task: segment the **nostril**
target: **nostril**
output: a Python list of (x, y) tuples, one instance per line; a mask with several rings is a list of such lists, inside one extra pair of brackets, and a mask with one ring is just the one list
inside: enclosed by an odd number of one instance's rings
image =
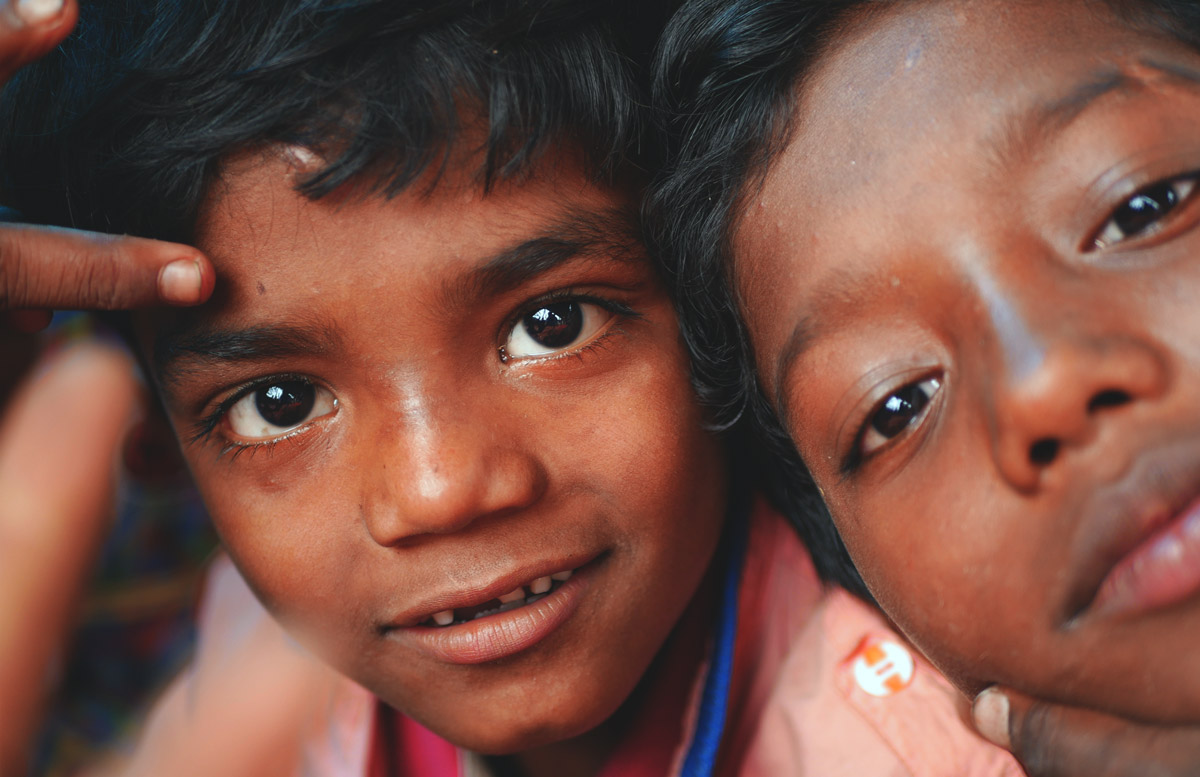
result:
[(1052, 463), (1057, 456), (1060, 446), (1058, 441), (1050, 438), (1045, 438), (1035, 442), (1030, 449), (1030, 458), (1033, 463), (1040, 466), (1044, 466)]
[(1089, 415), (1103, 409), (1117, 407), (1129, 403), (1131, 399), (1130, 395), (1124, 391), (1115, 389), (1109, 389), (1101, 392), (1094, 396), (1088, 405), (1088, 409)]

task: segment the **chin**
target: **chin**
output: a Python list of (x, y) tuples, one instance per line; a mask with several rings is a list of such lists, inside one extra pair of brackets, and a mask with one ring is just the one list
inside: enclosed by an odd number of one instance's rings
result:
[(492, 716), (486, 719), (479, 717), (477, 712), (472, 712), (470, 723), (464, 727), (461, 715), (450, 726), (442, 727), (432, 723), (423, 723), (440, 736), (460, 747), (484, 755), (512, 755), (576, 737), (598, 726), (604, 719), (592, 721), (575, 720), (571, 721), (553, 720), (514, 720), (511, 715)]

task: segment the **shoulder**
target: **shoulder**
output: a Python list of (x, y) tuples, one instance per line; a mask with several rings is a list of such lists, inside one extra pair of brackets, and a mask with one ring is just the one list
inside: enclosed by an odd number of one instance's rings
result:
[(756, 554), (753, 532), (748, 560), (766, 568), (786, 564), (755, 584), (766, 592), (761, 613), (747, 601), (747, 627), (763, 631), (754, 642), (776, 656), (771, 673), (771, 685), (740, 763), (743, 776), (789, 774), (851, 775), (867, 774), (918, 777), (1017, 777), (1023, 773), (1011, 755), (980, 738), (970, 726), (966, 699), (900, 636), (893, 631), (878, 610), (841, 589), (821, 586), (802, 547), (778, 533), (783, 521), (772, 522), (760, 512), (755, 521), (764, 525)]

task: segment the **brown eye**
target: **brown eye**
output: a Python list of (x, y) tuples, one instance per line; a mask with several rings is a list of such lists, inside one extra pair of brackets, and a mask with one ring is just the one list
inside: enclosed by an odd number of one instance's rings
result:
[(576, 348), (591, 340), (616, 314), (595, 303), (575, 299), (536, 306), (521, 316), (510, 332), (502, 349), (502, 358), (508, 360), (551, 355)]
[(309, 383), (294, 380), (280, 382), (259, 389), (254, 392), (255, 404), (260, 416), (271, 425), (282, 427), (291, 427), (303, 421), (311, 410), (315, 402), (315, 387)]
[(1102, 249), (1115, 245), (1125, 240), (1156, 231), (1160, 226), (1160, 222), (1193, 194), (1197, 180), (1193, 176), (1156, 183), (1137, 192), (1122, 203), (1111, 215), (1094, 242), (1095, 247)]
[(575, 302), (564, 302), (543, 307), (525, 316), (520, 323), (531, 340), (544, 348), (557, 349), (569, 346), (579, 334), (583, 327), (584, 315), (580, 305)]
[(264, 382), (253, 388), (230, 407), (227, 413), (226, 422), (231, 432), (239, 437), (247, 439), (266, 439), (280, 436), (314, 419), (334, 412), (337, 405), (336, 400), (328, 390), (304, 379), (292, 378)]
[(862, 437), (861, 450), (862, 454), (868, 454), (884, 445), (890, 440), (897, 437), (922, 418), (929, 403), (940, 387), (940, 381), (936, 378), (931, 378), (907, 385), (889, 395), (872, 413), (867, 420), (867, 425)]

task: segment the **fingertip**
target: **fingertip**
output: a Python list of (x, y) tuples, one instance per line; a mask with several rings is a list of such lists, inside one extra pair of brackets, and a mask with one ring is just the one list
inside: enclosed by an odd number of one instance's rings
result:
[(16, 16), (23, 24), (33, 26), (51, 25), (62, 17), (66, 10), (66, 0), (9, 0)]
[(194, 255), (189, 257), (177, 259), (165, 265), (160, 269), (158, 277), (158, 290), (163, 301), (173, 305), (188, 306), (202, 303), (211, 295), (215, 281), (211, 267), (203, 257)]
[(19, 68), (46, 54), (63, 40), (74, 27), (78, 17), (78, 7), (75, 0), (0, 0), (0, 78), (7, 79)]
[(984, 689), (975, 699), (972, 708), (972, 717), (977, 731), (989, 741), (1005, 749), (1011, 749), (1010, 722), (1011, 705), (1007, 695), (995, 686)]

